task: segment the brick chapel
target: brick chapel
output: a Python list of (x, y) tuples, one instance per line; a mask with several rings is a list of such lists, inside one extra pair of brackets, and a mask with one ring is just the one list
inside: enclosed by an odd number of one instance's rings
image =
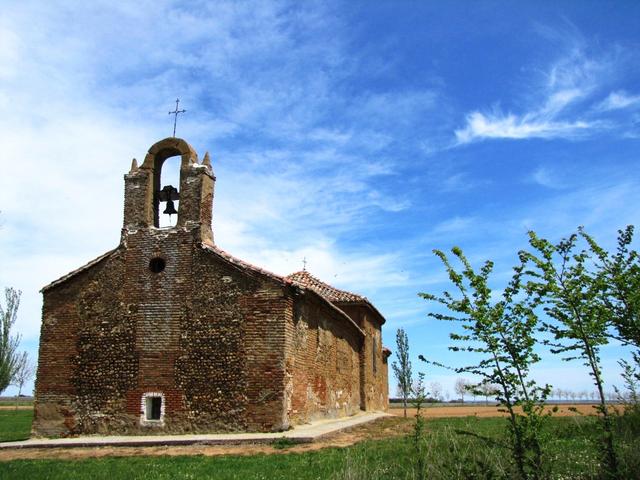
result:
[[(135, 160), (125, 177), (124, 220), (119, 246), (43, 288), (43, 309), (36, 388), (33, 434), (39, 436), (65, 436), (81, 434), (122, 434), (239, 431), (280, 431), (312, 420), (353, 415), (360, 412), (388, 409), (387, 358), (390, 352), (382, 346), (381, 329), (386, 320), (365, 297), (330, 287), (303, 270), (283, 278), (235, 258), (216, 246), (212, 229), (212, 211), (215, 179), (208, 152), (200, 163), (194, 149), (183, 139), (171, 137), (152, 145), (140, 167)], [(164, 161), (180, 156), (180, 189), (159, 184)], [(175, 227), (159, 227), (162, 205), (178, 214)]]

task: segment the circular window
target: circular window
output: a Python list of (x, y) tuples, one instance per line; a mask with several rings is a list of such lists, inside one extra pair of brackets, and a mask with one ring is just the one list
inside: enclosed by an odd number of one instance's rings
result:
[(161, 272), (165, 269), (166, 263), (164, 259), (159, 257), (158, 257), (151, 259), (149, 263), (149, 269), (154, 273), (159, 273)]

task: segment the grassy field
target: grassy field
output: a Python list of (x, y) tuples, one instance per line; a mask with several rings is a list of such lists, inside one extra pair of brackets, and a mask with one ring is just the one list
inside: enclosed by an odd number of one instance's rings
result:
[[(196, 479), (204, 478), (229, 479), (414, 479), (415, 455), (411, 435), (399, 437), (365, 441), (345, 448), (328, 448), (300, 453), (288, 453), (286, 448), (273, 448), (272, 454), (211, 456), (145, 456), (123, 457), (115, 456), (77, 460), (16, 460), (0, 463), (0, 478), (15, 479), (154, 479)], [(508, 451), (503, 447), (505, 419), (499, 418), (486, 418), (467, 417), (428, 420), (424, 443), (428, 478), (441, 479), (468, 478), (510, 478), (512, 474)], [(586, 479), (597, 478), (598, 457), (596, 447), (598, 429), (595, 417), (564, 417), (551, 420), (547, 428), (547, 459), (551, 469), (551, 478), (566, 479)], [(30, 416), (22, 412), (1, 412), (2, 439), (25, 437), (30, 427)], [(619, 446), (628, 459), (640, 453), (640, 447), (636, 431)], [(412, 423), (411, 419), (394, 418), (389, 425), (407, 432)], [(636, 475), (627, 478), (640, 478), (640, 469), (627, 465)]]
[[(3, 399), (1, 400), (0, 401), (0, 407), (5, 407), (9, 408), (17, 406), (16, 405), (16, 401), (14, 398), (13, 400), (9, 399)], [(33, 407), (33, 400), (18, 399), (17, 404), (19, 406), (25, 407), (26, 406)]]
[(7, 441), (15, 441), (28, 439), (30, 434), (31, 424), (33, 416), (33, 410), (0, 410), (0, 442)]

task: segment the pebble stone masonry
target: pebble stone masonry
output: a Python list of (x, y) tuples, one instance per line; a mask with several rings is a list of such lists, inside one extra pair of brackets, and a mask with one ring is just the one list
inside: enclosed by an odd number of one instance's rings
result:
[[(282, 431), (317, 419), (345, 417), (364, 411), (384, 411), (388, 408), (387, 359), (390, 352), (382, 346), (381, 328), (386, 320), (365, 297), (333, 288), (303, 270), (283, 278), (233, 257), (215, 246), (211, 224), (215, 180), (208, 152), (201, 163), (194, 149), (182, 139), (171, 137), (153, 144), (140, 167), (134, 159), (130, 172), (125, 175), (124, 222), (119, 246), (41, 289), (44, 297), (35, 401), (33, 436), (62, 437), (91, 434), (120, 435)], [(178, 217), (175, 227), (158, 227), (160, 175), (164, 160), (177, 156), (181, 157)]]

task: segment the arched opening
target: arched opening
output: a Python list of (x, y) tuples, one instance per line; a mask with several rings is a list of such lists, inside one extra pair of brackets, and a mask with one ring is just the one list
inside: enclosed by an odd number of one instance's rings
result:
[(177, 220), (179, 208), (179, 196), (181, 156), (173, 152), (167, 152), (167, 156), (161, 154), (166, 152), (161, 152), (156, 157), (154, 173), (154, 190), (155, 194), (154, 203), (154, 225), (161, 228), (172, 227), (177, 224)]
[(140, 169), (147, 172), (152, 172), (151, 185), (147, 185), (153, 192), (145, 191), (145, 202), (151, 201), (151, 205), (145, 204), (145, 222), (159, 228), (178, 225), (178, 212), (180, 193), (180, 181), (181, 171), (185, 171), (192, 164), (198, 164), (196, 151), (183, 139), (170, 137), (160, 141), (151, 146)]

